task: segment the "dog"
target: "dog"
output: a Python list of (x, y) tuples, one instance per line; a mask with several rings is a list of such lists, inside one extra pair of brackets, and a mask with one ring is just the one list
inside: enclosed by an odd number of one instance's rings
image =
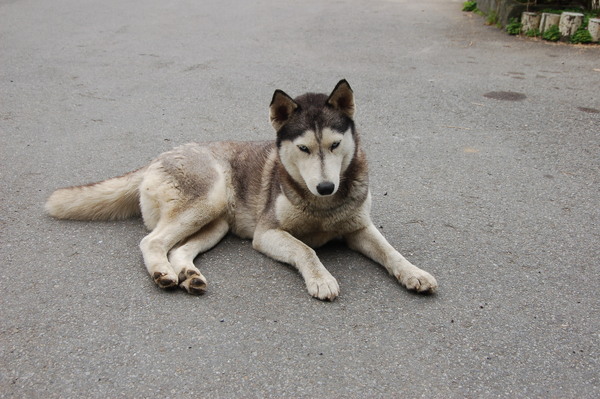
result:
[(48, 198), (45, 208), (54, 218), (81, 220), (115, 220), (141, 215), (146, 226), (151, 232), (141, 240), (140, 247), (147, 270), (160, 288), (181, 287), (191, 294), (203, 294), (207, 288), (207, 281), (194, 263), (195, 256), (213, 247), (229, 232), (252, 241), (253, 248), (278, 261), (294, 266), (303, 277), (309, 294), (321, 300), (334, 300), (341, 292), (338, 283), (317, 257), (315, 249), (336, 238), (342, 238), (348, 246), (382, 265), (407, 289), (423, 293), (434, 293), (439, 285), (432, 275), (414, 266), (389, 244), (370, 219), (371, 197), (368, 184), (368, 166), (354, 121), (355, 107), (354, 94), (347, 80), (341, 80), (330, 94), (307, 93), (294, 99), (281, 90), (275, 90), (270, 105), (270, 121), (276, 132), (276, 140), (265, 142), (237, 142), (231, 141), (185, 144), (159, 156), (147, 166), (119, 177), (87, 185), (58, 189)]

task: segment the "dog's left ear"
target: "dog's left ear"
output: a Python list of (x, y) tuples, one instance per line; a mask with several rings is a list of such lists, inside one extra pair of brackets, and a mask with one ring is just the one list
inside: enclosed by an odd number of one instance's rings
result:
[(348, 116), (353, 119), (355, 111), (355, 105), (353, 91), (347, 81), (344, 79), (339, 81), (333, 91), (328, 98), (327, 103)]
[(289, 96), (284, 92), (280, 90), (275, 90), (270, 106), (270, 121), (272, 125), (275, 129), (277, 131), (286, 123), (291, 116), (294, 111), (298, 108), (298, 104)]

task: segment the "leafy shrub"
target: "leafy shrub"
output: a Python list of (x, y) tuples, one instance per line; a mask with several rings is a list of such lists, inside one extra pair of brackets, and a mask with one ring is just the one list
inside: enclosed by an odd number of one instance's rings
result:
[(463, 7), (462, 11), (464, 11), (471, 12), (476, 10), (477, 6), (477, 5), (476, 1), (466, 1), (463, 3)]
[(497, 25), (499, 21), (499, 20), (498, 16), (496, 12), (492, 10), (487, 16), (486, 21), (486, 25)]
[(506, 26), (506, 30), (508, 34), (513, 35), (517, 35), (521, 32), (522, 24), (515, 18), (511, 18), (508, 25)]
[(571, 36), (570, 41), (572, 43), (577, 44), (581, 44), (588, 43), (592, 42), (592, 37), (590, 32), (586, 29), (582, 27), (576, 31), (576, 33)]
[(539, 29), (535, 28), (533, 29), (531, 29), (524, 33), (528, 37), (537, 37), (541, 35)]
[(545, 40), (552, 41), (556, 41), (560, 40), (561, 36), (561, 33), (559, 29), (558, 25), (553, 25), (545, 31), (541, 37)]

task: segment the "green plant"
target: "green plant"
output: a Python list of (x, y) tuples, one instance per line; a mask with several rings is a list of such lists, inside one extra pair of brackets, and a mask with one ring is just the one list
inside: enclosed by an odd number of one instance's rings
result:
[(528, 37), (537, 37), (541, 35), (539, 29), (535, 28), (533, 29), (531, 29), (524, 33)]
[(486, 25), (497, 25), (499, 21), (498, 15), (497, 15), (496, 11), (493, 11), (493, 10), (487, 15), (486, 20)]
[(576, 32), (576, 33), (571, 36), (570, 41), (571, 43), (578, 44), (583, 44), (592, 42), (592, 38), (591, 34), (586, 28), (580, 27)]
[(587, 28), (589, 25), (590, 14), (584, 14), (584, 19), (583, 17), (582, 26), (580, 27)]
[(477, 6), (477, 5), (476, 1), (466, 1), (463, 3), (463, 7), (462, 11), (464, 11), (471, 12), (476, 10)]
[(544, 40), (553, 41), (558, 41), (561, 37), (561, 33), (559, 29), (558, 25), (553, 25), (547, 29), (543, 34), (542, 37)]
[(522, 24), (515, 18), (511, 18), (508, 25), (506, 26), (506, 30), (508, 34), (513, 35), (517, 35), (521, 32)]

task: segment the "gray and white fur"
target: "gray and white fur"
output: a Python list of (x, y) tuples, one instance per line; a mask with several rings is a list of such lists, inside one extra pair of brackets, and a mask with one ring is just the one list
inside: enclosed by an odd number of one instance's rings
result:
[(112, 220), (141, 215), (150, 233), (142, 239), (140, 246), (147, 270), (160, 288), (180, 286), (192, 294), (203, 294), (207, 287), (206, 279), (194, 264), (195, 256), (213, 247), (229, 232), (251, 240), (255, 249), (274, 259), (295, 266), (304, 279), (310, 295), (323, 300), (335, 300), (340, 291), (337, 281), (322, 264), (314, 250), (335, 238), (342, 238), (348, 246), (381, 264), (408, 289), (426, 293), (436, 292), (437, 282), (433, 276), (413, 265), (391, 246), (373, 224), (370, 217), (371, 197), (368, 186), (368, 167), (354, 123), (355, 102), (353, 92), (347, 81), (341, 80), (330, 95), (309, 93), (293, 99), (282, 91), (275, 91), (270, 106), (270, 120), (277, 133), (275, 142), (232, 142), (194, 143), (181, 146), (161, 155), (145, 167), (122, 176), (87, 185), (60, 189), (52, 193), (45, 206), (50, 215), (60, 219), (95, 220)]

